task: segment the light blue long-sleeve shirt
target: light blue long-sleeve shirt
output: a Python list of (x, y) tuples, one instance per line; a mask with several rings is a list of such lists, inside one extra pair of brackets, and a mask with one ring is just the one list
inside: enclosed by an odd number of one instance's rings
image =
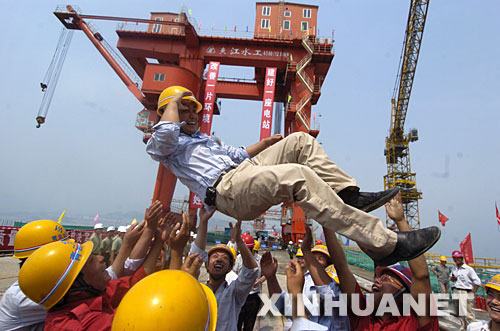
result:
[(249, 157), (245, 147), (236, 148), (225, 144), (215, 137), (202, 134), (198, 131), (194, 134), (190, 135), (180, 132), (180, 129), (186, 122), (178, 123), (166, 121), (161, 121), (153, 127), (155, 131), (147, 144), (146, 151), (153, 159), (160, 162), (170, 170), (185, 185), (203, 201), (206, 193), (206, 189), (211, 186), (219, 174), (224, 170), (232, 166), (237, 166), (245, 159)]
[[(232, 331), (237, 330), (238, 317), (243, 306), (259, 274), (259, 268), (250, 269), (242, 265), (240, 274), (238, 275), (237, 279), (229, 284), (225, 281), (222, 283), (214, 294), (216, 298), (218, 308), (216, 330), (219, 331)], [(194, 243), (193, 242), (189, 254), (199, 253), (204, 262), (208, 262), (208, 254)]]
[[(303, 296), (307, 298), (311, 303), (313, 294), (319, 294), (320, 299), (322, 302), (327, 295), (331, 296), (334, 301), (338, 301), (341, 293), (339, 285), (334, 281), (326, 285), (316, 286), (309, 271), (307, 271), (304, 276), (305, 276), (303, 291)], [(310, 321), (326, 327), (330, 331), (350, 331), (350, 324), (348, 316), (340, 316), (340, 312), (338, 308), (333, 308), (331, 317), (322, 315), (318, 316), (312, 316), (306, 308), (306, 312)], [(285, 298), (288, 294), (283, 290), (279, 298), (275, 303), (275, 306), (282, 315), (287, 311), (292, 311), (291, 302), (288, 298)], [(285, 305), (289, 305), (286, 309)]]

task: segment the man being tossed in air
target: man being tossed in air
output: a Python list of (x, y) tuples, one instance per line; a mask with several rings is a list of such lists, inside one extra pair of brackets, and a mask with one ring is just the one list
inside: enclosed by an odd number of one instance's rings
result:
[(422, 254), (435, 244), (440, 236), (440, 229), (434, 227), (408, 232), (397, 233), (384, 228), (380, 220), (367, 213), (389, 201), (398, 191), (397, 187), (378, 193), (360, 192), (355, 180), (330, 160), (315, 138), (303, 132), (296, 132), (284, 138), (279, 134), (262, 140), (251, 146), (236, 148), (226, 145), (214, 137), (201, 134), (198, 130), (198, 113), (202, 107), (189, 90), (181, 87), (169, 87), (163, 91), (159, 98), (158, 109), (161, 119), (154, 127), (155, 131), (147, 145), (147, 151), (153, 159), (160, 162), (176, 175), (187, 187), (204, 201), (206, 205), (234, 218), (242, 220), (253, 220), (274, 205), (284, 202), (295, 202), (305, 211), (306, 215), (328, 228), (356, 241), (363, 250), (380, 265), (389, 265), (402, 260), (410, 260)]

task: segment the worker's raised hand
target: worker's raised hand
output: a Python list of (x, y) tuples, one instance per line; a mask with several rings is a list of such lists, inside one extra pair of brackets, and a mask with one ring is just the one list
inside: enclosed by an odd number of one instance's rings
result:
[(307, 252), (311, 250), (312, 242), (312, 232), (310, 226), (306, 225), (305, 227), (306, 231), (306, 233), (302, 243), (301, 248), (303, 252)]
[(191, 221), (190, 216), (186, 213), (182, 213), (182, 224), (178, 223), (174, 226), (170, 235), (169, 243), (172, 250), (182, 251), (184, 248), (190, 236), (191, 225)]
[(267, 147), (268, 146), (271, 146), (278, 142), (284, 138), (282, 134), (276, 134), (267, 138), (265, 138)]
[(129, 247), (134, 247), (138, 240), (141, 236), (144, 230), (146, 223), (147, 222), (143, 221), (142, 222), (138, 224), (134, 222), (129, 228), (126, 232), (123, 239), (123, 243), (129, 245)]
[(183, 109), (187, 107), (182, 102), (182, 98), (188, 96), (192, 96), (193, 94), (189, 91), (184, 91), (179, 93), (178, 93), (173, 96), (171, 101), (167, 104), (166, 109), (166, 111), (178, 112), (179, 109)]
[(269, 279), (275, 276), (278, 266), (278, 261), (272, 256), (271, 252), (267, 252), (262, 255), (262, 257), (260, 261), (260, 265), (262, 274), (268, 279)]
[(404, 212), (402, 202), (401, 192), (398, 192), (397, 195), (392, 198), (389, 202), (385, 204), (386, 211), (388, 215), (393, 221), (398, 222), (403, 220), (404, 218)]
[(238, 220), (234, 228), (232, 222), (229, 222), (230, 232), (231, 238), (235, 238), (234, 239), (236, 242), (241, 241), (242, 243), (241, 232), (241, 220)]
[(181, 270), (186, 272), (190, 274), (195, 278), (198, 279), (200, 274), (200, 268), (203, 262), (203, 260), (199, 255), (199, 253), (195, 253), (188, 256), (181, 267)]
[(212, 217), (216, 210), (214, 207), (211, 211), (207, 211), (205, 208), (205, 206), (203, 206), (199, 211), (200, 223), (203, 222), (208, 222), (208, 220)]
[(151, 206), (147, 209), (145, 219), (147, 223), (147, 227), (151, 229), (155, 229), (158, 227), (158, 223), (160, 219), (163, 210), (163, 206), (161, 202), (157, 200), (150, 205)]
[(287, 279), (287, 286), (288, 290), (291, 294), (296, 295), (302, 293), (304, 284), (304, 275), (301, 267), (295, 260), (290, 260), (289, 264), (285, 267), (286, 271)]
[(159, 226), (158, 227), (161, 233), (161, 239), (162, 241), (166, 241), (168, 240), (173, 229), (179, 219), (178, 214), (176, 214), (172, 212), (168, 212), (159, 222)]

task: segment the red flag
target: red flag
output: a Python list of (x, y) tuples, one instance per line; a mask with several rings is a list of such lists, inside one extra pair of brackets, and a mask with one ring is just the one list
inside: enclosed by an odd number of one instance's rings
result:
[(469, 233), (466, 237), (460, 244), (460, 248), (464, 256), (465, 262), (465, 263), (469, 264), (473, 264), (475, 262), (474, 261), (471, 238), (471, 234)]
[(438, 210), (438, 213), (439, 221), (442, 225), (444, 227), (446, 222), (449, 220), (449, 219)]
[(496, 213), (497, 221), (500, 226), (500, 214), (496, 203), (495, 201)]

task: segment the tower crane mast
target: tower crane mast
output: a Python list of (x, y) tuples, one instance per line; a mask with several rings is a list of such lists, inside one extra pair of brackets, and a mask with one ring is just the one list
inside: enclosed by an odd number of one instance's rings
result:
[[(411, 228), (420, 228), (418, 200), (422, 198), (422, 193), (417, 189), (415, 172), (411, 172), (409, 148), (409, 143), (418, 140), (418, 131), (411, 128), (409, 133), (404, 134), (404, 126), (418, 59), (428, 10), (429, 0), (411, 0), (410, 7), (399, 69), (391, 103), (391, 122), (389, 135), (386, 139), (386, 148), (384, 152), (387, 166), (387, 173), (384, 177), (384, 189), (396, 186), (400, 187), (405, 216)], [(388, 227), (394, 226), (388, 217), (386, 221)]]

